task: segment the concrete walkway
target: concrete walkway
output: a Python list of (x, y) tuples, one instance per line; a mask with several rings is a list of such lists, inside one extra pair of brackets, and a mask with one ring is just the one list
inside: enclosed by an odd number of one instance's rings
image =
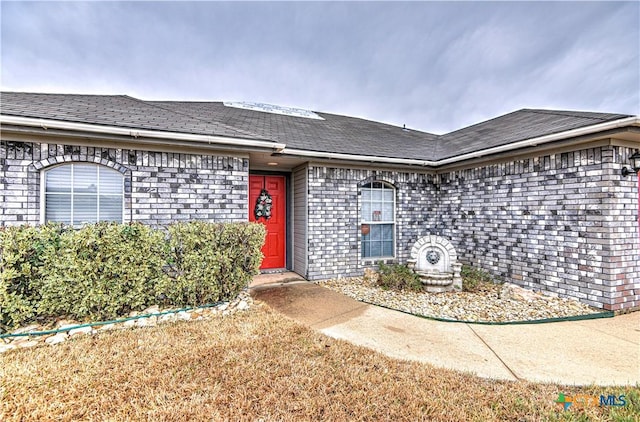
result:
[(418, 361), (444, 368), (470, 372), (482, 377), (506, 380), (524, 380), (572, 385), (640, 385), (640, 312), (603, 319), (524, 325), (483, 325), (434, 321), (359, 302), (323, 287), (305, 281), (295, 273), (257, 275), (251, 286), (251, 296), (287, 316), (329, 336), (367, 347), (395, 358)]

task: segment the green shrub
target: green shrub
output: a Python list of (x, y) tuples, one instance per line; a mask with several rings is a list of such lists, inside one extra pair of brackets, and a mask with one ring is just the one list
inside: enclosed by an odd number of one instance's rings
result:
[(46, 252), (56, 253), (63, 230), (62, 225), (48, 224), (39, 227), (23, 226), (0, 228), (0, 327), (3, 331), (34, 319), (37, 315), (37, 305), (41, 299), (40, 294), (44, 275), (42, 271)]
[(247, 287), (253, 276), (257, 274), (262, 257), (261, 250), (266, 234), (263, 224), (237, 223), (216, 224), (194, 221), (186, 223), (179, 223), (169, 226), (171, 255), (170, 261), (172, 280), (164, 280), (158, 288), (158, 292), (170, 303), (181, 306), (190, 305), (200, 305), (234, 298), (243, 288)]
[(477, 290), (479, 286), (483, 283), (492, 283), (493, 279), (491, 275), (486, 271), (479, 268), (473, 267), (467, 265), (463, 265), (461, 270), (461, 274), (463, 281), (463, 291), (473, 292)]
[(66, 316), (81, 320), (111, 319), (128, 314), (131, 310), (140, 310), (154, 303), (173, 306), (200, 305), (234, 298), (258, 272), (266, 229), (261, 224), (239, 223), (212, 224), (202, 222), (179, 223), (169, 227), (169, 238), (165, 231), (156, 230), (139, 223), (129, 224), (101, 223), (85, 226), (77, 230), (56, 225), (47, 225), (36, 227), (23, 226), (0, 229), (0, 327), (3, 331), (35, 320)]
[(132, 310), (139, 310), (155, 302), (156, 286), (169, 277), (161, 270), (167, 259), (166, 241), (162, 232), (139, 223), (128, 224), (106, 223), (99, 223), (92, 225), (86, 225), (82, 229), (66, 231), (60, 238), (60, 244), (56, 253), (45, 254), (45, 266), (42, 271), (44, 276), (41, 294), (42, 298), (38, 308), (39, 314), (47, 316), (67, 315), (79, 319), (107, 319), (126, 314)]
[(377, 284), (384, 289), (401, 290), (419, 291), (423, 290), (423, 286), (418, 275), (411, 270), (408, 266), (399, 264), (387, 265), (381, 262), (378, 264), (379, 268), (379, 274)]

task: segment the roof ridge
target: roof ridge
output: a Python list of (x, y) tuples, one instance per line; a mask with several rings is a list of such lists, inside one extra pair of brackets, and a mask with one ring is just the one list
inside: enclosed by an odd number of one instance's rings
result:
[(225, 101), (212, 101), (190, 100), (145, 100), (146, 102), (157, 103), (178, 103), (185, 104), (183, 103), (194, 104), (209, 104), (222, 103)]
[(0, 90), (0, 95), (5, 94), (21, 94), (36, 95), (59, 96), (64, 96), (87, 97), (127, 97), (135, 99), (134, 97), (131, 97), (125, 94), (90, 94), (68, 93), (59, 93), (24, 91), (18, 91)]
[(632, 115), (615, 113), (599, 112), (588, 111), (572, 110), (566, 110), (544, 109), (531, 109), (525, 108), (518, 111), (523, 111), (541, 114), (548, 114), (564, 116), (569, 116), (589, 119), (596, 120), (606, 120), (601, 117), (594, 116), (594, 114), (598, 114), (611, 116), (613, 119), (613, 116), (626, 116), (630, 117)]
[(499, 115), (495, 117), (475, 123), (468, 126), (465, 126), (461, 128), (453, 130), (453, 131), (442, 134), (440, 137), (445, 137), (451, 134), (461, 131), (466, 130), (470, 128), (496, 120), (527, 110), (528, 109), (519, 109), (505, 114)]
[(385, 126), (396, 129), (403, 130), (410, 132), (416, 133), (422, 135), (427, 135), (431, 137), (438, 138), (442, 136), (442, 135), (437, 134), (423, 130), (404, 126), (400, 126), (396, 124), (388, 123), (357, 116), (345, 115), (321, 111), (309, 110), (320, 115), (351, 119)]

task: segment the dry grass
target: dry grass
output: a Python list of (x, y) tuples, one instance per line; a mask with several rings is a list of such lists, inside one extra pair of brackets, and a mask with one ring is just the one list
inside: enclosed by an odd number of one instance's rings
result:
[[(328, 338), (290, 321), (262, 306), (257, 306), (253, 311), (211, 321), (180, 323), (152, 328), (103, 333), (93, 337), (80, 338), (58, 346), (15, 351), (0, 355), (0, 420), (105, 420), (116, 421), (145, 420), (162, 421), (213, 420), (436, 420), (448, 421), (612, 419), (612, 409), (599, 408), (563, 413), (554, 402), (559, 392), (567, 394), (637, 394), (637, 389), (580, 388), (522, 382), (497, 382), (421, 364), (394, 360), (366, 349)], [(620, 415), (634, 421), (633, 407)]]

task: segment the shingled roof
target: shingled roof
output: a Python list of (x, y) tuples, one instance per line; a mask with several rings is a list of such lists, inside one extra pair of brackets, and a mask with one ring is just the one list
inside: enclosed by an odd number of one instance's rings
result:
[(279, 142), (286, 143), (288, 149), (297, 149), (311, 151), (366, 155), (381, 157), (414, 158), (418, 155), (426, 156), (433, 155), (437, 145), (438, 136), (424, 132), (409, 130), (377, 122), (356, 118), (319, 112), (314, 112), (324, 120), (297, 117), (228, 107), (220, 102), (154, 102), (152, 103), (174, 111), (183, 112), (203, 120), (216, 121), (239, 129), (256, 133), (261, 137)]
[(526, 109), (522, 109), (517, 111), (446, 134), (440, 137), (438, 145), (437, 159), (442, 159), (525, 140), (544, 136), (630, 117), (631, 115), (588, 112)]
[(525, 140), (625, 118), (633, 116), (623, 114), (523, 109), (443, 135), (437, 135), (353, 117), (316, 112), (323, 119), (314, 119), (229, 107), (220, 102), (145, 101), (123, 95), (88, 95), (3, 92), (0, 98), (0, 111), (2, 115), (36, 118), (119, 127), (203, 135), (214, 135), (234, 138), (264, 140), (286, 144), (287, 149), (381, 157), (438, 160)]
[(137, 129), (154, 130), (205, 135), (214, 135), (245, 138), (260, 139), (258, 135), (227, 126), (220, 122), (198, 119), (183, 113), (177, 113), (155, 105), (151, 102), (144, 101), (124, 95), (87, 95), (65, 94), (49, 94), (2, 92), (0, 96), (0, 113), (5, 115), (36, 118)]

